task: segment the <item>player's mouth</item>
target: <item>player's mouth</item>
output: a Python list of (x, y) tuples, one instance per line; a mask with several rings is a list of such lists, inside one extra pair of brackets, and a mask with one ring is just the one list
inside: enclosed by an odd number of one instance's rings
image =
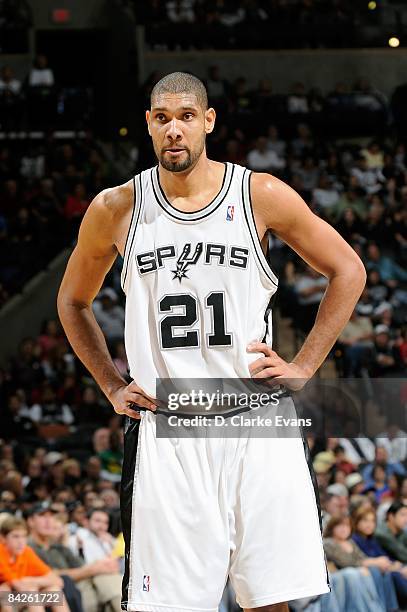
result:
[(180, 154), (186, 150), (185, 148), (177, 147), (170, 147), (172, 148), (168, 148), (164, 149), (164, 152), (169, 154), (171, 156), (176, 156)]

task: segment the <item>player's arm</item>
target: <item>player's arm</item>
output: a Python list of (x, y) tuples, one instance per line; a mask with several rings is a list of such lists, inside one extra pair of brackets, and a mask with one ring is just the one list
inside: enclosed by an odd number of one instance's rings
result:
[[(328, 279), (329, 283), (319, 308), (315, 323), (301, 349), (290, 365), (285, 362), (272, 351), (265, 353), (267, 357), (252, 364), (252, 375), (259, 377), (310, 378), (316, 371), (325, 359), (348, 320), (363, 289), (366, 279), (366, 272), (363, 264), (355, 252), (341, 236), (327, 223), (313, 213), (299, 195), (285, 183), (270, 175), (257, 173), (251, 176), (251, 192), (257, 227), (260, 237), (269, 229), (292, 248), (299, 256)], [(258, 352), (260, 343), (256, 343), (249, 351)]]
[(117, 250), (114, 242), (112, 230), (114, 226), (114, 198), (123, 197), (121, 192), (115, 194), (115, 189), (99, 193), (90, 205), (83, 219), (79, 232), (78, 242), (69, 260), (59, 291), (57, 303), (59, 317), (73, 349), (97, 382), (118, 413), (125, 414), (138, 419), (140, 415), (128, 406), (132, 403), (152, 409), (156, 408), (149, 399), (145, 398), (141, 389), (134, 383), (128, 385), (116, 368), (111, 357), (102, 331), (95, 318), (92, 308), (92, 302), (102, 286), (105, 276), (112, 266), (117, 256)]

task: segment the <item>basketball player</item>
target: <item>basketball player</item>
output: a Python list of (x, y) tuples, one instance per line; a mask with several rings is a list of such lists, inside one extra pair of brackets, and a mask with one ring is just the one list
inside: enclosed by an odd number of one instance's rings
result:
[[(350, 316), (365, 283), (365, 269), (354, 251), (328, 224), (313, 214), (296, 192), (269, 174), (253, 173), (237, 165), (213, 161), (206, 157), (205, 138), (215, 129), (215, 109), (209, 108), (204, 84), (192, 75), (172, 72), (156, 84), (151, 95), (151, 108), (146, 113), (147, 126), (159, 164), (124, 184), (101, 192), (91, 203), (81, 225), (78, 242), (69, 261), (58, 297), (59, 316), (74, 350), (96, 380), (118, 414), (126, 415), (124, 460), (122, 480), (121, 507), (126, 550), (122, 610), (140, 612), (216, 612), (228, 575), (244, 612), (255, 609), (263, 612), (288, 610), (287, 601), (330, 592), (322, 543), (315, 485), (301, 438), (291, 439), (250, 438), (161, 438), (156, 436), (157, 402), (155, 390), (156, 378), (290, 378), (292, 386), (300, 388), (321, 365)], [(269, 229), (329, 280), (315, 323), (294, 361), (289, 364), (271, 349), (264, 314), (278, 281), (269, 267), (262, 248)], [(127, 297), (125, 338), (132, 382), (128, 385), (114, 366), (103, 335), (92, 313), (92, 303), (119, 252), (123, 257), (122, 285)]]

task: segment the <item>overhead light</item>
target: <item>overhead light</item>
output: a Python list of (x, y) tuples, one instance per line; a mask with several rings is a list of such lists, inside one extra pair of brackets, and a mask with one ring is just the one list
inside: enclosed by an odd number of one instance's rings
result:
[(390, 47), (395, 48), (399, 47), (400, 43), (400, 42), (399, 38), (398, 38), (394, 36), (394, 37), (389, 38), (388, 43)]
[(368, 3), (368, 9), (371, 10), (375, 10), (377, 8), (377, 4), (375, 0), (370, 0)]
[(128, 132), (128, 129), (125, 127), (121, 127), (119, 131), (120, 136), (127, 136)]

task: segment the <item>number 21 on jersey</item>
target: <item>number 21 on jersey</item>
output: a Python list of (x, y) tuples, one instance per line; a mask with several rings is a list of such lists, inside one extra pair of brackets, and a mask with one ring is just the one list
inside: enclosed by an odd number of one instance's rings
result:
[[(191, 348), (200, 346), (199, 330), (192, 328), (198, 322), (198, 302), (196, 297), (188, 293), (164, 295), (158, 303), (159, 314), (170, 313), (164, 316), (159, 323), (160, 344), (162, 349)], [(208, 348), (224, 346), (225, 347), (232, 346), (232, 334), (226, 332), (225, 297), (224, 291), (213, 291), (205, 299), (204, 307), (210, 309), (212, 326), (211, 331), (205, 334)], [(182, 308), (182, 314), (174, 314), (174, 308)]]

